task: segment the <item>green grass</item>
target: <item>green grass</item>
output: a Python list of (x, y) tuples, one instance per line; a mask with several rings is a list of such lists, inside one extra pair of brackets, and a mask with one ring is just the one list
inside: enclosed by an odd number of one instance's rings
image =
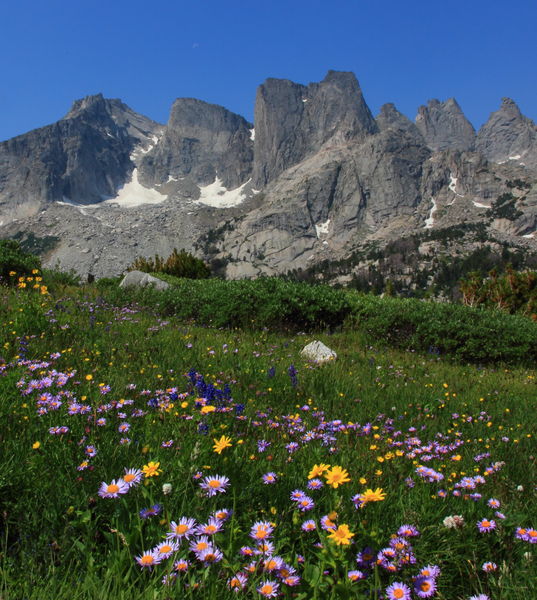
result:
[[(427, 563), (441, 566), (436, 599), (463, 600), (481, 592), (497, 600), (516, 600), (537, 597), (535, 545), (515, 538), (515, 527), (537, 527), (535, 488), (535, 369), (520, 367), (484, 366), (447, 361), (437, 355), (391, 349), (365, 329), (346, 328), (330, 333), (273, 332), (267, 328), (225, 329), (202, 327), (161, 311), (163, 305), (140, 308), (105, 301), (103, 289), (59, 287), (54, 297), (39, 295), (32, 289), (0, 290), (0, 326), (4, 364), (0, 371), (0, 506), (2, 522), (0, 546), (0, 599), (11, 599), (263, 598), (255, 589), (266, 579), (280, 582), (280, 598), (376, 598), (394, 581), (412, 586), (412, 579)], [(188, 573), (180, 575), (173, 586), (162, 586), (161, 579), (172, 570), (171, 558), (152, 569), (140, 569), (134, 558), (163, 541), (170, 523), (188, 515), (203, 524), (216, 509), (229, 508), (234, 512), (215, 539), (224, 559), (207, 567), (198, 561), (183, 542), (177, 555), (192, 561)], [(264, 572), (258, 557), (245, 589), (239, 595), (227, 589), (226, 580), (252, 562), (240, 554), (240, 547), (255, 545), (248, 532), (256, 521), (273, 521), (275, 554), (297, 569), (300, 584), (289, 588), (276, 575)], [(369, 545), (380, 551), (402, 524), (414, 524), (421, 533), (410, 541), (417, 562), (391, 573), (380, 566), (370, 569), (365, 580), (352, 583), (346, 572), (357, 568), (356, 553)], [(158, 461), (161, 472), (116, 499), (99, 497), (100, 484), (121, 477), (125, 468), (139, 468)], [(351, 481), (336, 488), (307, 489), (309, 470), (320, 462), (347, 469)], [(349, 546), (337, 546), (319, 526), (321, 517), (332, 512), (355, 533)], [(304, 362), (299, 350), (315, 338), (337, 351), (338, 360), (321, 366)], [(208, 498), (195, 478), (197, 473), (229, 477), (227, 492)], [(457, 481), (477, 474), (486, 480), (475, 489), (482, 498), (452, 495)], [(228, 385), (232, 395), (213, 412), (202, 414), (203, 397)], [(477, 520), (495, 517), (487, 499), (498, 498), (505, 519), (496, 518), (497, 530), (479, 534)], [(357, 509), (350, 498), (368, 489), (382, 488), (386, 498)], [(63, 405), (41, 416), (37, 414), (42, 392), (50, 392)], [(316, 505), (304, 513), (289, 498), (296, 488), (305, 491)], [(428, 482), (415, 473), (419, 464), (445, 476), (441, 482)], [(462, 529), (446, 529), (442, 520), (451, 515), (464, 516)], [(25, 393), (31, 381), (51, 377), (50, 387)], [(218, 454), (213, 451), (214, 440), (227, 435), (233, 444)], [(187, 374), (193, 370), (214, 388), (196, 388)], [(142, 520), (139, 510), (161, 504), (161, 514)], [(317, 532), (303, 533), (300, 525), (307, 519), (316, 520)], [(85, 414), (68, 415), (68, 407), (75, 402), (88, 408)], [(260, 478), (269, 471), (277, 474), (277, 483), (265, 486)], [(495, 573), (483, 573), (481, 566), (488, 560), (499, 565)], [(49, 427), (69, 426), (68, 434), (50, 435)], [(98, 450), (93, 458), (84, 453), (90, 444)], [(258, 440), (271, 442), (265, 451), (259, 452)], [(124, 421), (131, 426), (126, 434), (117, 430)], [(172, 494), (164, 494), (162, 483), (172, 484)], [(293, 441), (299, 445), (294, 453), (285, 448)], [(294, 366), (296, 382), (288, 372)], [(40, 360), (51, 364), (33, 367)]]

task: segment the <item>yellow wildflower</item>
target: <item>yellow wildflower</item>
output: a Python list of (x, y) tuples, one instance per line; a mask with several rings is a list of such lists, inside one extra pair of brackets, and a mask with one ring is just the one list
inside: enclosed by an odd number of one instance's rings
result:
[(387, 494), (383, 492), (382, 488), (377, 488), (374, 490), (368, 488), (364, 493), (360, 494), (358, 499), (360, 508), (364, 506), (368, 503), (371, 502), (383, 501)]
[(148, 464), (143, 466), (142, 470), (146, 478), (153, 477), (160, 475), (163, 472), (159, 469), (160, 463), (161, 462), (156, 462), (150, 461)]
[(328, 485), (330, 485), (335, 489), (342, 484), (350, 481), (349, 472), (348, 474), (347, 470), (339, 466), (334, 466), (325, 473), (324, 476), (326, 480)]
[(317, 477), (321, 475), (326, 471), (330, 469), (330, 465), (329, 465), (322, 463), (318, 465), (317, 464), (312, 468), (308, 475), (308, 479), (312, 479)]
[(225, 448), (230, 447), (232, 446), (231, 442), (231, 438), (228, 437), (224, 435), (222, 435), (220, 439), (212, 439), (215, 443), (213, 447), (213, 451), (216, 453), (221, 454), (221, 453)]
[(332, 528), (328, 537), (338, 545), (350, 545), (350, 538), (356, 535), (350, 531), (348, 525), (342, 524), (336, 529)]

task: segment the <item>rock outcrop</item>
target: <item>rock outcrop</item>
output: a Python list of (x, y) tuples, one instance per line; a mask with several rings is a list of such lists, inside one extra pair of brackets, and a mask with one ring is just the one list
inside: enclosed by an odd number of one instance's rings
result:
[(503, 98), (501, 106), (499, 110), (491, 114), (488, 120), (479, 130), (476, 142), (476, 149), (492, 162), (499, 162), (512, 161), (537, 171), (537, 126), (532, 120), (522, 115), (519, 108), (515, 102), (508, 98)]
[(453, 149), (465, 151), (472, 150), (475, 145), (475, 130), (464, 115), (455, 98), (451, 98), (442, 103), (436, 99), (430, 100), (426, 106), (420, 106), (416, 118), (416, 125), (429, 147), (434, 151), (440, 151), (448, 149)]
[(253, 178), (255, 187), (259, 189), (274, 180), (286, 169), (297, 164), (326, 145), (337, 145), (354, 140), (360, 141), (379, 130), (377, 125), (364, 99), (356, 77), (351, 73), (330, 71), (322, 82), (304, 86), (287, 80), (269, 79), (258, 88), (255, 107), (255, 142)]
[(75, 102), (67, 116), (56, 123), (0, 143), (0, 220), (4, 221), (34, 214), (44, 205), (55, 201), (72, 202), (83, 205), (101, 202), (104, 198), (115, 196), (117, 190), (129, 178), (134, 166), (130, 154), (136, 146), (147, 142), (148, 138), (161, 128), (158, 124), (134, 112), (118, 100), (106, 100), (100, 94)]
[(119, 285), (120, 288), (141, 287), (152, 287), (160, 291), (166, 290), (171, 287), (168, 283), (149, 274), (136, 270), (134, 270), (127, 273), (123, 278)]
[(316, 340), (306, 345), (301, 351), (300, 355), (307, 360), (313, 361), (318, 363), (322, 363), (335, 360), (337, 359), (337, 353), (320, 341)]
[(253, 165), (253, 146), (252, 133), (253, 125), (247, 122), (244, 118), (221, 107), (195, 99), (181, 98), (174, 102), (166, 129), (159, 141), (141, 160), (140, 171), (142, 181), (149, 186), (187, 179), (192, 183), (203, 186), (213, 183), (217, 177), (226, 189), (234, 189), (250, 179)]

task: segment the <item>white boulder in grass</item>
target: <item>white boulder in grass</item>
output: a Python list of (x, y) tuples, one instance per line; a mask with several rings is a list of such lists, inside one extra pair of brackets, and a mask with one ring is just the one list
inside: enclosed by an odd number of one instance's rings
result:
[(324, 362), (337, 359), (337, 355), (334, 351), (321, 342), (316, 340), (315, 340), (303, 348), (300, 353), (305, 359), (317, 362)]
[(127, 273), (118, 286), (122, 288), (135, 287), (145, 287), (150, 285), (159, 290), (165, 290), (172, 286), (168, 283), (149, 274), (136, 270)]

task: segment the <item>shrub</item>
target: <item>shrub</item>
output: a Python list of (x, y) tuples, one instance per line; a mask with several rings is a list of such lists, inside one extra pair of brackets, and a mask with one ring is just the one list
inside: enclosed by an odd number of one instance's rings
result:
[(41, 266), (39, 258), (22, 250), (19, 242), (11, 239), (0, 240), (0, 280), (8, 284), (16, 282), (17, 278), (13, 273), (19, 276), (31, 275), (32, 271), (39, 270)]
[(178, 280), (173, 288), (160, 292), (150, 289), (122, 291), (118, 289), (112, 293), (118, 294), (117, 301), (123, 301), (128, 297), (143, 305), (158, 307), (159, 311), (188, 319), (192, 319), (201, 324), (223, 327), (259, 328), (266, 327), (279, 330), (299, 330), (310, 331), (341, 326), (350, 312), (350, 307), (344, 292), (322, 285), (311, 285), (295, 283), (273, 278), (263, 278), (256, 280), (223, 281), (215, 279), (199, 281), (184, 279)]
[(364, 331), (376, 344), (380, 339), (392, 346), (424, 352), (434, 350), (460, 360), (484, 364), (497, 362), (514, 363), (533, 363), (537, 355), (537, 324), (521, 316), (506, 314), (500, 311), (481, 309), (452, 304), (445, 304), (409, 299), (380, 298), (369, 295), (356, 295), (351, 299), (353, 306), (352, 326)]
[(137, 270), (149, 273), (162, 273), (170, 275), (192, 279), (202, 279), (210, 277), (210, 270), (204, 262), (184, 250), (178, 251), (174, 248), (172, 254), (165, 260), (157, 254), (152, 258), (137, 257), (129, 269), (130, 270)]

